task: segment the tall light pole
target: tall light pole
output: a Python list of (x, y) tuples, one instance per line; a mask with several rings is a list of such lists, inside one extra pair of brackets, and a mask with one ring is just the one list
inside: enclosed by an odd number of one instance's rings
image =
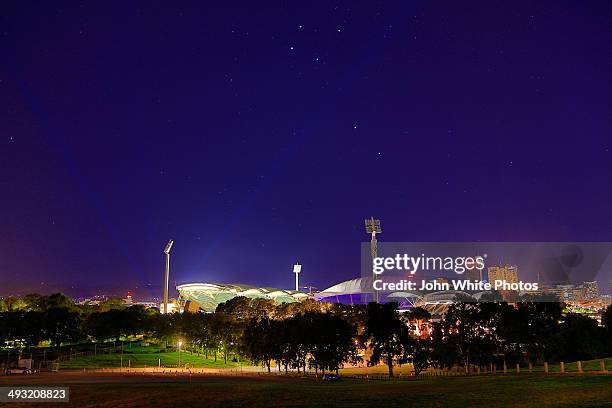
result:
[[(377, 256), (377, 243), (376, 234), (382, 232), (380, 220), (372, 218), (365, 220), (365, 225), (366, 233), (371, 234), (371, 247), (372, 269), (372, 275), (374, 281), (375, 275), (373, 271), (373, 264), (374, 260)], [(378, 291), (374, 289), (374, 301), (379, 304), (379, 295)]]
[(293, 272), (295, 275), (295, 290), (298, 291), (299, 291), (299, 274), (301, 271), (302, 265), (298, 263), (295, 263), (293, 267)]
[(170, 256), (170, 251), (173, 245), (173, 241), (171, 238), (167, 244), (163, 252), (165, 253), (165, 267), (164, 284), (163, 307), (163, 312), (165, 315), (168, 311), (167, 310), (168, 301), (169, 281)]
[(182, 342), (180, 339), (178, 342), (178, 364), (179, 368), (181, 364), (181, 348)]

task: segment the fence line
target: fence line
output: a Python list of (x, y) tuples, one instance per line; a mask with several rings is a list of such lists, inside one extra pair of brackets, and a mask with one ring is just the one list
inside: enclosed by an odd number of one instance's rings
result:
[[(563, 375), (568, 374), (572, 375), (593, 374), (612, 374), (612, 370), (607, 370), (606, 359), (600, 359), (599, 364), (599, 370), (585, 370), (581, 361), (570, 363), (576, 366), (577, 371), (562, 369), (567, 366), (563, 361), (558, 364), (560, 371), (552, 373), (548, 364), (544, 363), (544, 371), (534, 371), (532, 363), (527, 365), (527, 370), (518, 365), (511, 370), (506, 366), (506, 372), (500, 370), (494, 365), (479, 367), (475, 366), (466, 371), (463, 367), (453, 367), (453, 369), (431, 369), (421, 372), (418, 376), (414, 376), (413, 372), (409, 374), (401, 373), (391, 377), (387, 374), (377, 373), (351, 373), (341, 374), (342, 377), (365, 381), (394, 381), (411, 380), (436, 377), (498, 376), (519, 375)], [(84, 368), (82, 372), (115, 373), (122, 373), (126, 375), (134, 374), (147, 375), (186, 375), (190, 376), (201, 374), (216, 376), (264, 376), (306, 378), (320, 378), (322, 374), (311, 371), (304, 372), (290, 371), (286, 372), (273, 370), (269, 372), (263, 367), (243, 369), (243, 367), (215, 369), (216, 368), (179, 367), (175, 366), (167, 366), (108, 368)]]

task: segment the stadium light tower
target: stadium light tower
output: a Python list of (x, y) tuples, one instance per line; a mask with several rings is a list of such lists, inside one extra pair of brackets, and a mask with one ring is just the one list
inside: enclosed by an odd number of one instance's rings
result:
[(169, 284), (169, 280), (170, 258), (170, 251), (173, 245), (173, 241), (171, 238), (167, 244), (163, 252), (165, 253), (165, 268), (164, 283), (163, 306), (163, 313), (166, 314), (167, 312)]
[[(365, 225), (366, 233), (371, 234), (371, 249), (372, 267), (373, 269), (373, 262), (377, 255), (377, 244), (376, 233), (382, 233), (380, 220), (372, 218), (365, 220)], [(379, 304), (379, 294), (377, 290), (374, 290), (374, 301)], [(372, 269), (373, 279), (375, 279), (375, 275)]]
[(295, 290), (298, 291), (299, 291), (299, 274), (301, 271), (302, 265), (298, 263), (295, 263), (293, 267), (293, 272), (295, 275)]

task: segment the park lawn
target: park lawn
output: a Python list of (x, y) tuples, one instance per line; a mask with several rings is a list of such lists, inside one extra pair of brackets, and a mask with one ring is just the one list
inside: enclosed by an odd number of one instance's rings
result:
[[(388, 375), (388, 368), (385, 364), (381, 364), (369, 367), (364, 364), (360, 367), (347, 367), (340, 369), (340, 375), (375, 375), (377, 376), (382, 375)], [(408, 376), (413, 374), (412, 364), (404, 364), (402, 365), (394, 365), (393, 369), (394, 375)]]
[(129, 378), (122, 382), (90, 384), (70, 384), (71, 403), (60, 406), (125, 408), (130, 407), (154, 407), (201, 406), (204, 401), (207, 407), (270, 407), (274, 406), (317, 407), (404, 407), (408, 406), (429, 407), (547, 407), (610, 406), (612, 402), (612, 375), (567, 376), (517, 375), (505, 376), (444, 377), (402, 381), (362, 381), (345, 379), (335, 382), (318, 381), (312, 379), (263, 377), (259, 378), (203, 377), (195, 378), (190, 382), (172, 377), (163, 382), (149, 381), (145, 377)]
[[(584, 372), (593, 371), (600, 371), (600, 359), (582, 361), (582, 367)], [(565, 362), (565, 371), (577, 373), (578, 371), (577, 362)], [(560, 373), (560, 363), (549, 363), (549, 373)], [(604, 359), (605, 363), (605, 366), (608, 371), (612, 372), (612, 358)], [(544, 368), (543, 365), (538, 365), (533, 367), (534, 372), (544, 372)], [(508, 371), (515, 370), (515, 366), (509, 366)], [(527, 370), (526, 365), (525, 367), (521, 365), (521, 370)]]
[[(60, 369), (101, 368), (134, 367), (157, 367), (160, 363), (162, 367), (176, 367), (178, 363), (178, 352), (174, 351), (170, 352), (160, 352), (158, 348), (143, 347), (130, 349), (125, 348), (123, 354), (120, 352), (109, 354), (103, 354), (83, 356), (78, 356), (68, 360), (60, 362)], [(240, 363), (229, 361), (225, 364), (221, 353), (217, 357), (217, 361), (212, 357), (207, 358), (203, 355), (194, 355), (187, 352), (181, 352), (181, 367), (188, 363), (190, 367), (221, 368), (230, 368), (239, 366)]]
[[(90, 342), (86, 342), (75, 344), (62, 345), (59, 349), (49, 346), (34, 346), (29, 349), (22, 349), (23, 357), (32, 357), (38, 360), (47, 360), (52, 359), (60, 355), (66, 355), (70, 353), (94, 352), (96, 349), (101, 354), (112, 349), (121, 350), (122, 344), (125, 351), (137, 352), (141, 351), (146, 353), (163, 351), (163, 346), (155, 344), (151, 344), (147, 346), (141, 346), (142, 340), (134, 340), (130, 342), (126, 340), (123, 343), (119, 341), (113, 342), (108, 341), (96, 343)], [(15, 356), (20, 350), (13, 348), (0, 349), (0, 355), (10, 355)]]
[[(340, 370), (341, 374), (348, 375), (388, 375), (388, 369), (386, 365), (381, 364), (373, 367), (347, 367)], [(394, 364), (394, 375), (407, 376), (413, 375), (411, 364), (405, 364), (401, 366)], [(582, 361), (583, 371), (600, 371), (600, 359)], [(578, 373), (577, 362), (565, 363), (565, 371)], [(549, 373), (560, 373), (560, 363), (549, 363)], [(608, 371), (612, 372), (612, 358), (608, 358), (603, 360), (605, 361), (605, 366)], [(533, 365), (533, 371), (539, 373), (544, 373), (544, 365)], [(510, 374), (516, 372), (516, 365), (508, 365), (507, 369)], [(526, 373), (528, 369), (527, 365), (520, 364), (521, 372)], [(498, 373), (502, 370), (498, 367)], [(437, 371), (434, 368), (429, 371)]]

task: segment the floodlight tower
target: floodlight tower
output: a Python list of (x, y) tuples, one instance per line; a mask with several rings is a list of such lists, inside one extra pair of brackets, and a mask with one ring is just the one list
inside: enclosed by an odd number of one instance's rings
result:
[(163, 313), (165, 314), (167, 313), (169, 282), (170, 257), (170, 251), (173, 245), (173, 241), (171, 238), (167, 244), (163, 252), (165, 253), (165, 268), (164, 283), (163, 306)]
[(302, 265), (298, 263), (295, 263), (293, 267), (293, 272), (295, 275), (295, 290), (298, 291), (299, 291), (299, 274), (301, 271)]
[[(380, 220), (372, 218), (365, 220), (365, 225), (366, 233), (371, 234), (371, 248), (372, 268), (374, 260), (377, 256), (377, 243), (376, 234), (382, 232), (381, 228), (381, 224)], [(374, 300), (377, 304), (379, 301), (379, 295), (378, 291), (374, 289)], [(375, 279), (375, 275), (372, 269), (373, 281)]]

